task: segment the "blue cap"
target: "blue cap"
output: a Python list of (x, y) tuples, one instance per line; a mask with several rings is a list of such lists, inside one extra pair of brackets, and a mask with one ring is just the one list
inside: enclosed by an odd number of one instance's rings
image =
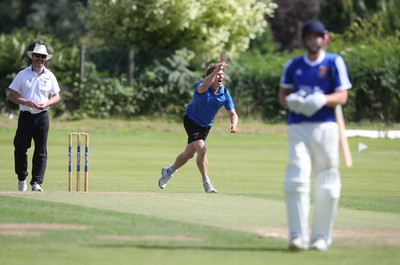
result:
[(325, 34), (326, 32), (326, 30), (323, 24), (318, 20), (312, 20), (307, 22), (303, 25), (301, 33), (303, 38), (305, 36), (303, 35), (310, 33), (314, 33)]

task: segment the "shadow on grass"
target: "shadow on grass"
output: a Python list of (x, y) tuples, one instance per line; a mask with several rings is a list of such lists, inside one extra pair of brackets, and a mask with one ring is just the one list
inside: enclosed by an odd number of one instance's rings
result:
[(96, 247), (113, 248), (135, 248), (153, 250), (194, 250), (213, 251), (217, 252), (218, 251), (223, 251), (244, 252), (285, 252), (296, 253), (295, 251), (291, 251), (286, 247), (228, 247), (218, 246), (214, 247), (208, 246), (176, 246), (154, 245), (132, 244), (104, 244), (100, 245), (96, 245)]

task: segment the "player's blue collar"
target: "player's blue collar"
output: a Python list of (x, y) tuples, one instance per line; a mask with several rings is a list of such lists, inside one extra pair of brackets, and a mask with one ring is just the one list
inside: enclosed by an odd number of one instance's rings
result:
[(221, 92), (221, 93), (225, 93), (226, 89), (224, 85), (222, 84), (219, 89), (218, 93)]
[(218, 93), (225, 94), (226, 92), (226, 87), (222, 84), (218, 91)]
[[(222, 84), (218, 90), (217, 94), (221, 93), (225, 93), (226, 91), (226, 89), (224, 85)], [(214, 91), (211, 86), (209, 87), (207, 88), (214, 93)]]

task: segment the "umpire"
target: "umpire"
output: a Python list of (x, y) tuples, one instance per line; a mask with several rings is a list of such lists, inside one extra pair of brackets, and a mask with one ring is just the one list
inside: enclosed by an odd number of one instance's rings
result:
[(33, 192), (43, 192), (42, 186), (47, 162), (47, 140), (49, 128), (48, 108), (60, 101), (60, 89), (56, 78), (52, 72), (44, 66), (46, 62), (53, 56), (48, 53), (45, 45), (40, 44), (36, 44), (33, 50), (27, 52), (28, 57), (32, 60), (32, 64), (18, 73), (12, 82), (9, 87), (8, 99), (13, 102), (19, 105), (20, 111), (17, 128), (14, 140), (14, 148), (15, 172), (18, 178), (18, 191), (27, 191), (26, 179), (28, 176), (28, 166), (27, 151), (31, 146), (32, 139), (34, 140), (35, 146), (32, 162), (32, 178), (30, 184)]

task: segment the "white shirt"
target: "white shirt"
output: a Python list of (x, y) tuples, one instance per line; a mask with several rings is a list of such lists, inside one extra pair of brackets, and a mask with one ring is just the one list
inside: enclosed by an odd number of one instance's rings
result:
[[(18, 73), (10, 85), (9, 88), (17, 92), (21, 97), (29, 100), (33, 100), (39, 103), (44, 103), (48, 101), (50, 96), (60, 92), (60, 88), (58, 84), (57, 80), (54, 74), (48, 69), (44, 68), (43, 72), (38, 75), (33, 70), (31, 65)], [(28, 111), (34, 114), (44, 111), (24, 105), (20, 105), (20, 111)], [(48, 106), (45, 110), (49, 110)]]

